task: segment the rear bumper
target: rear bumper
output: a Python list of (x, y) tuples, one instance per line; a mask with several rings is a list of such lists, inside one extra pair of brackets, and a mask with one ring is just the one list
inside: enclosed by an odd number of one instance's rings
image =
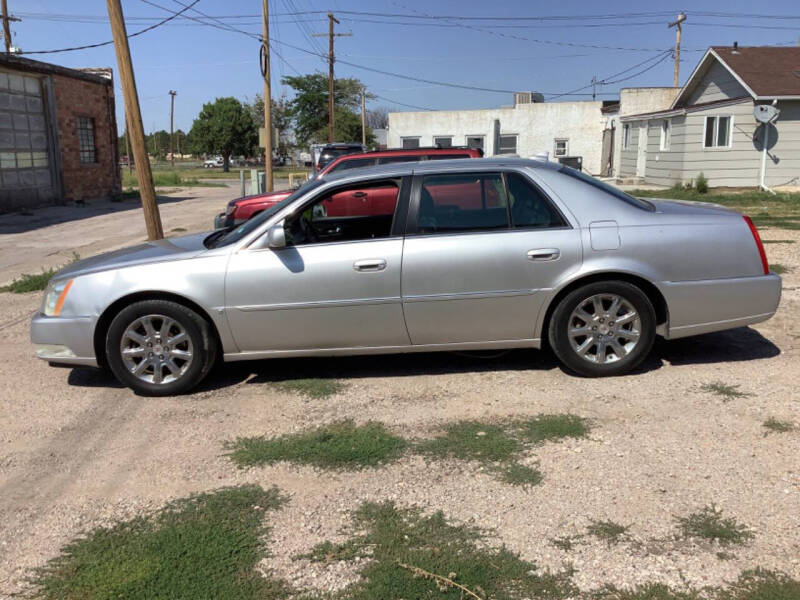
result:
[(750, 325), (767, 320), (775, 314), (781, 298), (782, 280), (778, 275), (770, 274), (765, 276), (684, 282), (663, 282), (660, 287), (668, 305), (669, 321), (665, 337), (669, 339), (673, 339)]
[(98, 366), (93, 343), (93, 335), (96, 318), (88, 317), (49, 317), (37, 312), (31, 322), (31, 340), (36, 348), (36, 356), (51, 363), (71, 365)]

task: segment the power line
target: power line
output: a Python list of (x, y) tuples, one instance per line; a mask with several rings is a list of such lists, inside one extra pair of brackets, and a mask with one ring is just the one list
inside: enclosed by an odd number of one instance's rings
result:
[[(65, 52), (93, 48), (114, 44), (114, 40), (110, 40), (105, 42), (75, 47), (59, 49), (34, 51), (28, 51), (20, 52), (20, 54), (45, 54)], [(184, 12), (199, 2), (201, 0), (194, 0), (191, 4), (182, 10), (151, 26), (145, 28), (132, 34), (127, 35), (128, 38), (136, 37), (153, 30), (165, 24), (179, 16)]]
[(373, 92), (374, 97), (385, 101), (393, 104), (409, 108), (417, 109), (425, 111), (432, 111), (436, 109), (434, 109), (427, 107), (423, 107), (411, 104), (404, 103), (381, 96)]

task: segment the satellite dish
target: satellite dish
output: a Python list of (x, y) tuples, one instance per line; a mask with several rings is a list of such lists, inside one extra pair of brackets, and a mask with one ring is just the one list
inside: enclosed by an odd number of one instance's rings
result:
[(756, 120), (762, 123), (770, 123), (776, 121), (781, 111), (774, 106), (767, 104), (754, 105), (754, 116)]

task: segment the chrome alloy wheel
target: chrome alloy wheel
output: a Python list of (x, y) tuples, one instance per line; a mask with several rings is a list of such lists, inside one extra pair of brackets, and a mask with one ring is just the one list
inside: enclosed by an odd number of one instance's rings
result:
[(570, 317), (568, 334), (571, 345), (574, 351), (585, 360), (598, 364), (606, 364), (619, 361), (632, 352), (639, 342), (641, 334), (641, 318), (631, 303), (619, 295), (609, 293), (593, 295), (579, 302)]
[(125, 367), (136, 377), (146, 382), (156, 384), (166, 384), (176, 381), (189, 369), (194, 357), (191, 340), (185, 328), (177, 321), (164, 315), (150, 314), (136, 319), (125, 330), (120, 341), (120, 354)]

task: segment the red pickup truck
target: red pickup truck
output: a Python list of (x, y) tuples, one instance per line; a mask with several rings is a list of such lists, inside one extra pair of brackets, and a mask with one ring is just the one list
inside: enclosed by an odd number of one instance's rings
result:
[[(481, 158), (484, 152), (478, 148), (450, 147), (452, 148), (424, 148), (388, 150), (344, 155), (332, 161), (312, 178), (318, 178), (330, 173), (344, 170), (397, 162), (470, 158)], [(294, 190), (284, 190), (242, 197), (229, 201), (226, 211), (217, 215), (214, 222), (215, 229), (236, 226), (290, 195)], [(336, 208), (330, 207), (343, 215), (347, 214), (347, 203), (355, 200), (351, 198), (338, 198), (334, 196)], [(370, 198), (370, 202), (375, 204), (375, 210), (380, 210), (380, 194), (375, 194), (376, 198)], [(363, 211), (364, 197), (355, 198)], [(367, 195), (369, 190), (358, 192)]]

